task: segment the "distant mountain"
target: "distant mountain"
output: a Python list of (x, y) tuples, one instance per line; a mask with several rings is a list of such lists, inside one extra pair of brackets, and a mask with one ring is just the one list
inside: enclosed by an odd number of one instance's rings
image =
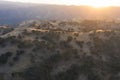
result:
[(119, 19), (120, 17), (120, 7), (111, 7), (103, 9), (99, 9), (99, 10), (91, 8), (92, 7), (84, 6), (71, 6), (59, 5), (55, 5), (39, 4), (23, 3), (14, 2), (0, 1), (0, 25), (7, 24), (16, 24), (22, 22), (26, 20), (35, 20), (33, 19), (38, 20), (36, 19), (45, 20), (54, 20), (71, 19)]

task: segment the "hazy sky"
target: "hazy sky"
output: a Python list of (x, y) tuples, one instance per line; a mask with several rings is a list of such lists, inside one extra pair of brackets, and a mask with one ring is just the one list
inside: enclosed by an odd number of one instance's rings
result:
[(60, 4), (73, 5), (86, 5), (99, 7), (110, 6), (120, 6), (120, 0), (7, 0), (10, 1), (14, 1), (23, 2), (27, 2), (40, 3), (54, 4)]

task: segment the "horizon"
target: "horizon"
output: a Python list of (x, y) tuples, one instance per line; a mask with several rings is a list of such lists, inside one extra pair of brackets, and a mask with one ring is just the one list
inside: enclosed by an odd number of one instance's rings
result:
[(94, 0), (91, 1), (87, 0), (84, 1), (74, 0), (75, 1), (71, 0), (72, 1), (64, 0), (59, 1), (57, 0), (53, 0), (52, 2), (49, 0), (43, 0), (45, 1), (39, 0), (23, 0), (25, 1), (17, 0), (1, 0), (3, 1), (16, 2), (29, 3), (43, 4), (54, 5), (61, 5), (72, 6), (70, 5), (77, 6), (88, 6), (98, 8), (111, 7), (111, 6), (120, 7), (119, 3), (120, 5), (120, 1), (114, 0), (108, 1), (110, 0), (102, 0), (106, 2), (104, 4), (102, 1)]

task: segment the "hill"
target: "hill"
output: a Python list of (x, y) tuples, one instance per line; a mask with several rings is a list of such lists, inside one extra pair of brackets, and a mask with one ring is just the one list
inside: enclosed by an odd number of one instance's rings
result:
[(20, 26), (11, 30), (8, 30), (11, 28), (7, 27), (0, 27), (6, 32), (7, 30), (7, 33), (3, 34), (0, 35), (0, 80), (119, 80), (120, 78), (119, 72), (120, 72), (120, 39), (120, 23), (113, 22), (95, 21), (94, 20), (84, 21), (40, 21), (36, 21), (22, 24), (20, 24)]

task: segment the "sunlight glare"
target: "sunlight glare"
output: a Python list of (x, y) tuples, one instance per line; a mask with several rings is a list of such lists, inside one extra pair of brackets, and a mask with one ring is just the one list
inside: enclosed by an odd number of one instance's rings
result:
[(80, 5), (78, 6), (83, 5), (90, 6), (98, 8), (103, 7), (116, 6), (120, 6), (120, 0), (51, 0), (53, 1), (49, 0), (6, 0), (9, 1), (20, 2), (24, 2), (37, 3), (51, 4), (67, 5)]

